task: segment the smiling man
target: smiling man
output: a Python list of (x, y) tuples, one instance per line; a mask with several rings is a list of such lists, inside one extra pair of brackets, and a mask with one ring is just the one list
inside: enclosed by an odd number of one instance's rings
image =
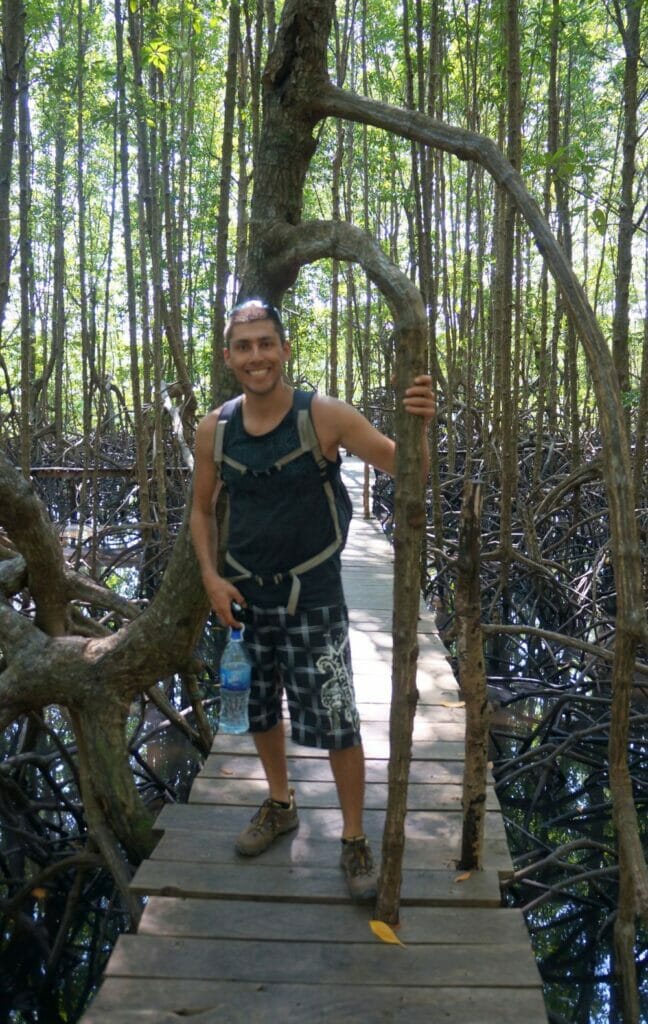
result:
[[(231, 603), (240, 604), (245, 625), (245, 642), (253, 665), (249, 724), (268, 784), (269, 796), (235, 842), (241, 856), (254, 856), (264, 852), (277, 836), (298, 828), (298, 814), (288, 776), (281, 710), (282, 692), (285, 688), (294, 742), (328, 750), (342, 813), (342, 849), (340, 861), (352, 899), (366, 901), (375, 898), (377, 872), (363, 828), (364, 759), (354, 695), (348, 637), (348, 617), (342, 588), (340, 558), (351, 513), (349, 501), (340, 477), (340, 446), (347, 449), (375, 467), (394, 475), (395, 443), (373, 427), (356, 409), (337, 399), (295, 391), (283, 376), (290, 350), (278, 310), (256, 298), (234, 308), (225, 329), (225, 360), (242, 388), (242, 395), (205, 416), (197, 429), (191, 533), (206, 592), (216, 614), (225, 625), (237, 626)], [(421, 418), (423, 432), (436, 409), (429, 376), (419, 376), (407, 390), (403, 401), (408, 412)], [(217, 573), (215, 504), (222, 485), (230, 496), (229, 525), (224, 575)]]

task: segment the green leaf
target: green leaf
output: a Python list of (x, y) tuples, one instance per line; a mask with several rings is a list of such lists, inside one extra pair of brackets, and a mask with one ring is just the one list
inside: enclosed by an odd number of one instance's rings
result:
[(604, 235), (607, 227), (607, 216), (605, 211), (601, 208), (597, 208), (593, 211), (592, 218), (595, 228), (600, 235)]
[(144, 59), (163, 74), (166, 72), (168, 65), (171, 49), (170, 45), (161, 39), (156, 39), (143, 45), (142, 50)]

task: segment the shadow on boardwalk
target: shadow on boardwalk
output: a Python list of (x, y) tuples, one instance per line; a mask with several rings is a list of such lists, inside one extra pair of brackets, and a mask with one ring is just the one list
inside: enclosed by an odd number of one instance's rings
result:
[[(193, 1021), (226, 1024), (269, 1022), (351, 1022), (398, 1021), (404, 1024), (538, 1024), (546, 1020), (540, 980), (521, 912), (500, 907), (499, 879), (512, 869), (495, 793), (489, 790), (484, 870), (462, 880), (455, 863), (460, 847), (464, 717), (458, 704), (457, 685), (429, 614), (421, 607), (420, 626), (419, 693), (409, 791), (399, 937), (405, 947), (381, 944), (370, 931), (371, 908), (351, 904), (338, 866), (340, 817), (326, 753), (288, 745), (290, 768), (300, 814), (299, 832), (282, 837), (259, 859), (237, 858), (232, 840), (267, 793), (250, 737), (218, 737), (185, 805), (166, 805), (156, 822), (161, 838), (150, 860), (143, 862), (133, 881), (134, 891), (149, 898), (137, 935), (121, 936), (109, 961), (101, 989), (83, 1019), (84, 1024)], [(355, 683), (367, 760), (366, 827), (375, 852), (380, 850), (387, 795), (388, 724), (391, 681), (391, 548), (375, 524), (360, 518), (363, 466), (349, 458), (343, 466), (356, 511), (344, 559), (345, 589), (350, 612)]]

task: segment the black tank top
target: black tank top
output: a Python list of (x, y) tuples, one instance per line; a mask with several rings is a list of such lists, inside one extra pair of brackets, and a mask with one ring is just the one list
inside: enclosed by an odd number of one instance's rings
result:
[[(273, 468), (276, 460), (300, 447), (294, 399), (293, 407), (273, 430), (261, 436), (249, 435), (244, 426), (241, 403), (237, 405), (225, 431), (223, 453), (247, 467), (250, 471), (244, 474), (223, 462), (221, 466), (221, 475), (230, 500), (228, 552), (248, 570), (265, 579), (261, 586), (256, 580), (243, 580), (236, 583), (248, 603), (264, 607), (281, 607), (287, 604), (292, 582), (288, 576), (276, 584), (270, 577), (285, 572), (322, 551), (335, 537), (335, 531), (316, 461), (310, 452), (304, 453), (278, 470)], [(319, 566), (300, 575), (301, 587), (297, 609), (342, 604), (344, 600), (340, 576), (340, 550)], [(345, 536), (350, 517), (350, 506), (340, 478), (340, 456), (334, 463), (326, 459), (327, 474), (333, 488), (342, 531)], [(225, 576), (235, 577), (236, 570), (226, 565)]]

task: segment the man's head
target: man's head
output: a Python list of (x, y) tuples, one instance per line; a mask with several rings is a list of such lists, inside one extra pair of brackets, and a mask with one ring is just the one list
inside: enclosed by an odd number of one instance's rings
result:
[(282, 346), (286, 344), (285, 330), (279, 312), (276, 307), (259, 298), (253, 298), (240, 303), (233, 307), (226, 323), (224, 333), (225, 343), (229, 348), (233, 325), (268, 319), (272, 321)]

